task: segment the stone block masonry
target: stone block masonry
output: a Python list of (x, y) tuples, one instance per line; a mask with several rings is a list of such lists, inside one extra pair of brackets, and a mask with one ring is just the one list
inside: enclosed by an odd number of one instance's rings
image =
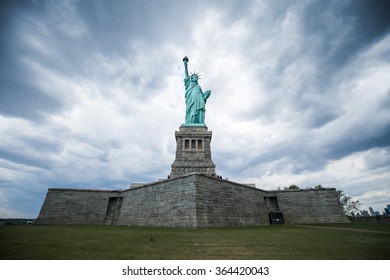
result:
[(286, 222), (291, 224), (298, 223), (334, 223), (349, 222), (344, 214), (335, 189), (288, 191), (266, 191), (245, 185), (200, 174), (193, 174), (149, 184), (132, 189), (113, 191), (83, 190), (77, 189), (49, 189), (36, 223), (41, 224), (96, 225), (117, 225), (198, 228), (207, 227), (229, 227), (266, 225), (270, 224), (269, 213), (275, 211), (282, 212)]
[(179, 130), (175, 132), (176, 144), (176, 155), (173, 164), (171, 165), (172, 169), (170, 176), (172, 178), (177, 178), (186, 175), (195, 173), (209, 175), (215, 175), (215, 165), (212, 160), (211, 155), (211, 145), (212, 132), (205, 126), (186, 126), (182, 125)]
[(124, 200), (118, 218), (117, 225), (139, 226), (186, 227), (196, 227), (196, 191), (195, 178), (192, 176), (187, 176), (182, 178), (167, 180), (147, 185), (133, 189), (126, 190), (122, 192)]
[(248, 226), (252, 226), (269, 224), (268, 214), (263, 197), (267, 195), (266, 191), (229, 181), (203, 176), (196, 176), (196, 186), (197, 222), (198, 227), (225, 227)]
[(81, 225), (100, 225), (104, 224), (110, 197), (118, 197), (121, 193), (118, 191), (105, 191), (81, 189), (52, 188), (49, 189), (37, 220), (36, 221), (37, 224)]
[(333, 188), (329, 189), (319, 189), (317, 190), (313, 189), (293, 190), (275, 191), (271, 191), (268, 193), (269, 197), (276, 197), (279, 207), (279, 211), (283, 213), (285, 221), (292, 224), (321, 223), (350, 223), (343, 211), (343, 208), (339, 200), (337, 191)]

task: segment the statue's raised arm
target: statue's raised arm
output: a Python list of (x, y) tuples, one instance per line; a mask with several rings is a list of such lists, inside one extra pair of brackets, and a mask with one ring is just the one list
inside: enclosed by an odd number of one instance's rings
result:
[(183, 59), (185, 70), (185, 77), (184, 81), (185, 87), (186, 111), (185, 120), (185, 125), (196, 125), (205, 126), (204, 119), (205, 121), (205, 111), (206, 111), (205, 107), (206, 101), (211, 93), (210, 89), (204, 92), (203, 93), (201, 88), (198, 84), (198, 80), (200, 77), (198, 73), (191, 73), (191, 76), (189, 76), (188, 69), (188, 63), (189, 59), (185, 56)]
[(189, 77), (188, 70), (188, 62), (189, 60), (187, 56), (186, 55), (183, 59), (183, 61), (185, 69), (185, 77), (187, 78)]

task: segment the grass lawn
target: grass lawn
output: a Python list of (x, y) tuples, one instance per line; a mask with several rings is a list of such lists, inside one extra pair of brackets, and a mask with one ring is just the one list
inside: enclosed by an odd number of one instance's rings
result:
[(106, 260), (149, 259), (273, 259), (323, 260), (351, 259), (390, 259), (390, 224), (320, 224), (303, 226), (287, 225), (275, 225), (259, 227), (187, 229), (131, 227), (97, 226), (6, 226), (0, 227), (0, 259), (34, 259), (38, 260), (55, 259), (89, 260), (100, 259)]

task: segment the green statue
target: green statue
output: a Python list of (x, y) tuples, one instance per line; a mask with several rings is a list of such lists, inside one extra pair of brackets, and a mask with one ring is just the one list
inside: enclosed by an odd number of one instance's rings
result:
[(184, 80), (185, 88), (186, 110), (185, 119), (185, 124), (194, 125), (205, 125), (205, 107), (206, 101), (210, 95), (212, 91), (208, 90), (203, 93), (201, 88), (198, 84), (198, 80), (200, 77), (198, 73), (191, 73), (191, 76), (189, 76), (188, 69), (188, 61), (189, 61), (188, 57), (184, 57), (183, 60), (185, 68), (185, 76)]

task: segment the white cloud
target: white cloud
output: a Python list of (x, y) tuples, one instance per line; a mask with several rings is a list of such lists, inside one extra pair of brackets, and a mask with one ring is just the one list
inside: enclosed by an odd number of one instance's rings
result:
[[(0, 218), (26, 218), (26, 213), (22, 211), (17, 211), (11, 208), (0, 207)], [(28, 217), (31, 218), (36, 218), (34, 217)]]

